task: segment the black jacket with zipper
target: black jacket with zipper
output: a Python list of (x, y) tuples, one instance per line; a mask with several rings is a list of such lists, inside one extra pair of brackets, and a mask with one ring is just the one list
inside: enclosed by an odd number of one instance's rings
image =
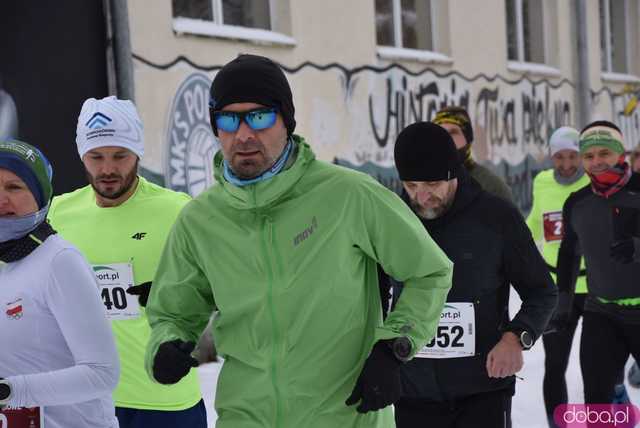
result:
[[(558, 309), (559, 314), (567, 314), (571, 308), (580, 258), (583, 255), (587, 269), (588, 297), (585, 304), (585, 311), (601, 313), (624, 322), (640, 324), (640, 305), (621, 305), (614, 303), (605, 303), (600, 299), (614, 300), (640, 298), (640, 289), (637, 278), (640, 277), (640, 174), (634, 172), (625, 186), (616, 193), (607, 198), (594, 193), (590, 185), (572, 193), (563, 205), (564, 235), (559, 251), (557, 266), (558, 273), (557, 282), (561, 297)], [(632, 237), (635, 249), (632, 263), (624, 264), (614, 260), (610, 255), (610, 247), (613, 242)]]
[[(504, 331), (510, 329), (526, 329), (535, 339), (541, 335), (549, 320), (556, 304), (557, 289), (521, 215), (514, 205), (482, 190), (474, 179), (463, 172), (458, 176), (458, 187), (453, 204), (443, 216), (433, 220), (421, 219), (427, 231), (454, 263), (453, 284), (448, 296), (447, 302), (474, 302), (476, 336), (475, 355), (470, 357), (439, 359), (415, 358), (402, 367), (403, 396), (439, 402), (461, 399), (475, 394), (513, 388), (514, 376), (500, 379), (489, 378), (486, 369), (487, 355), (500, 340)], [(516, 289), (523, 303), (518, 313), (510, 321), (508, 310), (510, 283)], [(390, 279), (395, 301), (401, 292), (402, 285)], [(403, 199), (408, 203), (408, 196), (404, 194)]]

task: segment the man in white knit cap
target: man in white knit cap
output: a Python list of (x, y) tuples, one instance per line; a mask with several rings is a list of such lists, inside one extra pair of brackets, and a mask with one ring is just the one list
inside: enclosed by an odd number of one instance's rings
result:
[[(558, 252), (563, 235), (562, 226), (562, 206), (570, 194), (589, 184), (589, 179), (582, 170), (578, 147), (579, 133), (576, 129), (565, 126), (556, 130), (549, 139), (549, 155), (554, 168), (542, 171), (535, 177), (533, 184), (533, 206), (527, 219), (527, 223), (534, 239), (542, 250), (543, 257), (555, 283), (556, 280), (556, 264)], [(584, 298), (587, 290), (583, 271), (577, 282), (576, 295), (569, 325), (563, 331), (544, 334), (543, 339), (545, 354), (545, 371), (543, 383), (543, 393), (549, 426), (554, 428), (553, 413), (556, 406), (567, 403), (567, 388), (565, 376), (574, 334), (579, 319), (583, 311)]]
[(77, 246), (93, 266), (106, 312), (114, 332), (121, 362), (121, 375), (119, 384), (114, 393), (116, 412), (121, 428), (174, 427), (182, 426), (206, 428), (206, 411), (202, 400), (196, 370), (192, 371), (176, 385), (167, 386), (156, 383), (147, 376), (144, 365), (144, 355), (150, 332), (145, 312), (146, 303), (165, 240), (180, 210), (190, 199), (188, 195), (171, 191), (151, 183), (138, 175), (138, 164), (144, 153), (143, 127), (133, 102), (111, 96), (103, 99), (90, 98), (84, 102), (78, 120), (76, 138), (78, 152), (84, 166), (89, 185), (67, 194), (54, 198), (49, 215), (50, 223), (63, 237)]

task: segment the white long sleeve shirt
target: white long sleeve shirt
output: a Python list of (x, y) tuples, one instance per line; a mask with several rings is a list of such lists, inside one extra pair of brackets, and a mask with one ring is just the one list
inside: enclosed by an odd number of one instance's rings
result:
[(118, 428), (111, 393), (118, 383), (119, 361), (111, 329), (106, 319), (94, 275), (83, 256), (70, 244), (54, 234), (29, 255), (21, 260), (0, 266), (0, 377), (6, 378), (13, 390), (8, 404), (13, 407), (43, 407), (46, 428)]

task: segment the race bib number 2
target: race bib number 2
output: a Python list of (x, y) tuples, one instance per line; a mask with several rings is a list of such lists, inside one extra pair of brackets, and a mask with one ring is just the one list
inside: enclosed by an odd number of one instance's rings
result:
[(447, 302), (443, 309), (437, 329), (435, 337), (420, 351), (414, 356), (417, 358), (454, 358), (469, 357), (475, 355), (475, 312), (473, 303), (461, 303)]
[(133, 286), (133, 272), (131, 263), (114, 263), (116, 264), (94, 265), (93, 269), (100, 288), (101, 297), (104, 305), (108, 320), (122, 320), (135, 319), (140, 316), (140, 309), (137, 297), (126, 293), (126, 289)]
[(556, 212), (549, 212), (543, 214), (543, 221), (544, 237), (546, 242), (558, 241), (562, 240), (563, 236), (563, 226), (562, 211)]
[(32, 408), (6, 408), (0, 411), (0, 428), (44, 428), (44, 412), (42, 408), (38, 407), (34, 407)]

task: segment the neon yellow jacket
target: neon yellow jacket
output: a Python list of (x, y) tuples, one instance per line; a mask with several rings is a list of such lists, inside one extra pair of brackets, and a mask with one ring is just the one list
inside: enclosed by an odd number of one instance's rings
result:
[[(418, 351), (433, 335), (451, 283), (453, 265), (427, 234), (418, 219), (397, 196), (366, 175), (317, 160), (309, 146), (296, 136), (296, 159), (290, 167), (269, 180), (240, 188), (225, 181), (221, 175), (221, 152), (213, 159), (217, 184), (189, 203), (180, 215), (169, 238), (146, 310), (153, 330), (146, 362), (151, 377), (153, 359), (160, 343), (178, 338), (188, 341), (195, 340), (206, 325), (212, 310), (218, 311), (213, 326), (217, 350), (225, 359), (218, 381), (215, 404), (218, 415), (217, 428), (357, 428), (386, 428), (395, 426), (390, 407), (362, 415), (344, 404), (375, 341), (406, 335)], [(383, 324), (377, 274), (376, 261), (391, 275), (406, 284), (396, 308)]]
[[(152, 280), (158, 266), (161, 253), (170, 230), (179, 212), (190, 199), (188, 195), (171, 191), (151, 183), (140, 177), (135, 193), (127, 201), (116, 207), (103, 208), (96, 205), (94, 190), (89, 185), (73, 192), (54, 198), (49, 214), (50, 223), (63, 237), (75, 245), (94, 266), (132, 262), (135, 285)], [(121, 362), (121, 372), (119, 384), (114, 392), (115, 405), (121, 407), (156, 410), (182, 410), (192, 407), (200, 401), (201, 395), (196, 369), (176, 385), (166, 386), (153, 382), (148, 377), (144, 368), (144, 358), (146, 346), (151, 331), (143, 308), (142, 315), (136, 319), (111, 321)]]
[[(530, 213), (526, 220), (536, 244), (542, 243), (542, 251), (543, 257), (550, 268), (552, 279), (556, 281), (555, 269), (562, 236), (562, 210), (564, 203), (571, 194), (591, 183), (588, 177), (585, 173), (578, 181), (570, 185), (562, 185), (555, 180), (553, 169), (542, 171), (534, 178), (533, 187), (533, 205)], [(576, 293), (587, 293), (586, 275), (580, 275), (576, 283)], [(585, 270), (584, 259), (581, 260), (581, 270)]]

